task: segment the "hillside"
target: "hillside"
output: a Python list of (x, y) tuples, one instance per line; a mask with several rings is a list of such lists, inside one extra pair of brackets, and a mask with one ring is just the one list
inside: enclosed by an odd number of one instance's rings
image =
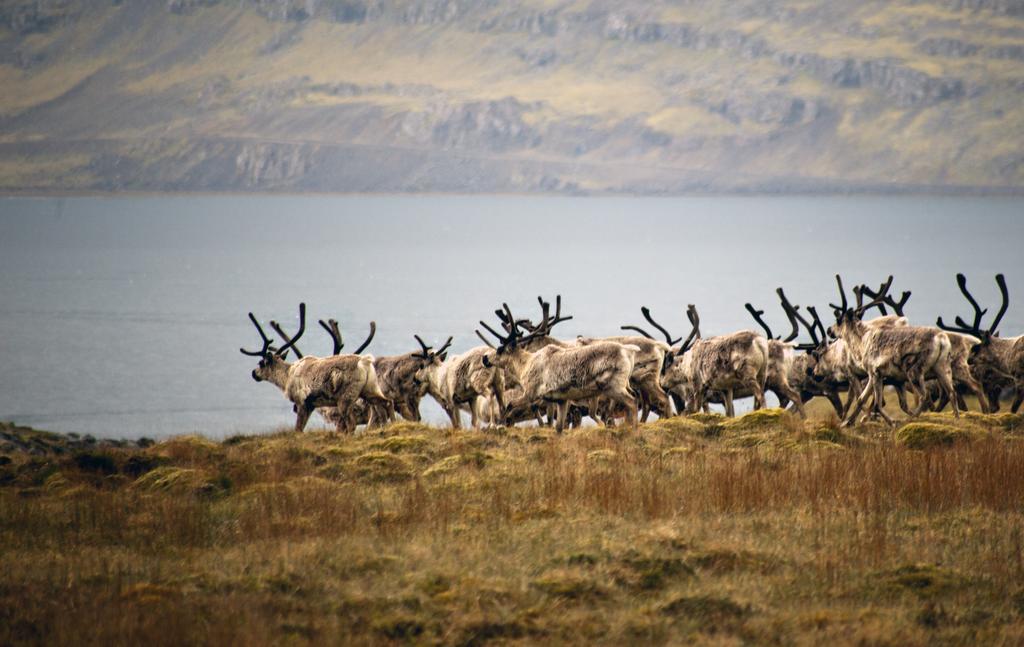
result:
[(0, 192), (159, 190), (611, 192), (909, 190), (1020, 191), (1024, 181), (1024, 0), (907, 0), (821, 3), (802, 0), (575, 1), (421, 0), (83, 0), (4, 0), (0, 13)]

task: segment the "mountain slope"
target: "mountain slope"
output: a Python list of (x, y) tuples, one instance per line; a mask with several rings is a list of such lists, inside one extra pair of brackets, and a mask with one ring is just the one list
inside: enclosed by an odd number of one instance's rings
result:
[(1024, 0), (912, 0), (820, 3), (801, 0), (656, 2), (445, 0), (169, 0), (99, 1), (0, 1), (0, 191), (89, 190), (535, 191), (660, 193), (700, 190), (1020, 190), (1024, 180)]

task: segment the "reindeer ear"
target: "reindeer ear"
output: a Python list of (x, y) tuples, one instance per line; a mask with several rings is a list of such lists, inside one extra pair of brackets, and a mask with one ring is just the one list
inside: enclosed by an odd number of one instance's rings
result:
[(279, 355), (280, 359), (285, 360), (286, 360), (289, 352), (289, 350), (285, 350), (284, 352)]
[(442, 361), (446, 361), (448, 355), (447, 351), (445, 351), (441, 353), (436, 356)]
[(482, 357), (482, 362), (485, 367), (490, 368), (493, 366), (486, 355), (485, 355), (483, 356)]

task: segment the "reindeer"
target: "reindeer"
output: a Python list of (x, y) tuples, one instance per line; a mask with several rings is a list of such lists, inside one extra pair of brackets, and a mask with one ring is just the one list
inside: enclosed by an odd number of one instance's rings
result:
[(764, 391), (767, 378), (769, 352), (767, 340), (752, 331), (745, 331), (704, 339), (700, 336), (699, 319), (695, 306), (691, 304), (687, 309), (687, 314), (692, 326), (691, 334), (674, 353), (675, 358), (662, 379), (663, 388), (670, 391), (678, 390), (687, 401), (688, 412), (697, 412), (706, 408), (709, 392), (716, 391), (723, 393), (727, 416), (735, 416), (733, 401), (737, 390), (745, 390), (754, 396), (756, 410), (766, 406)]
[[(791, 342), (799, 335), (799, 327), (796, 319), (788, 308), (783, 308), (793, 328), (784, 341), (780, 336), (773, 336), (771, 329), (763, 319), (764, 311), (755, 309), (751, 303), (746, 303), (745, 307), (759, 325), (764, 329), (768, 342), (769, 360), (767, 369), (766, 388), (772, 391), (779, 400), (780, 406), (784, 408), (788, 402), (792, 402), (793, 406), (802, 418), (806, 418), (801, 394), (795, 390), (791, 383), (790, 377), (799, 378), (794, 384), (801, 385), (806, 379), (806, 372), (801, 373), (799, 366), (807, 362), (795, 354), (795, 346)], [(794, 310), (799, 306), (793, 306)]]
[(479, 430), (482, 424), (495, 425), (501, 421), (504, 402), (501, 395), (506, 390), (503, 372), (483, 365), (482, 358), (492, 349), (488, 346), (474, 347), (464, 353), (452, 356), (436, 353), (429, 354), (415, 374), (415, 382), (441, 406), (449, 417), (453, 429), (461, 429), (460, 410), (467, 406), (470, 411), (472, 428)]
[[(381, 420), (387, 420), (387, 410), (377, 406), (372, 406), (362, 399), (358, 399), (347, 411), (341, 411), (333, 406), (318, 407), (317, 411), (324, 420), (329, 424), (337, 426), (344, 416), (350, 417), (349, 424), (356, 426), (361, 424), (371, 427), (381, 424)], [(330, 318), (329, 323), (319, 319), (319, 324), (326, 330), (331, 337), (333, 344), (332, 355), (339, 355), (344, 345), (341, 336), (337, 321)], [(286, 343), (291, 344), (291, 350), (299, 360), (304, 356), (293, 339), (276, 320), (269, 321), (271, 327)], [(366, 340), (359, 346), (354, 354), (359, 355), (368, 346), (375, 336), (376, 328), (375, 322), (370, 321), (370, 332)]]
[(1001, 293), (1001, 306), (987, 330), (981, 328), (982, 317), (989, 311), (982, 308), (967, 289), (966, 276), (957, 273), (958, 286), (974, 310), (974, 320), (970, 326), (958, 315), (955, 319), (955, 326), (946, 325), (940, 316), (937, 320), (936, 325), (951, 335), (964, 336), (975, 341), (968, 354), (968, 362), (972, 375), (980, 381), (986, 394), (989, 412), (997, 412), (1000, 407), (1000, 396), (1003, 388), (1014, 387), (1017, 395), (1010, 409), (1016, 414), (1024, 400), (1024, 336), (1009, 338), (999, 338), (998, 327), (1008, 308), (1008, 292), (1004, 275), (998, 274), (995, 279)]
[(801, 398), (805, 402), (816, 396), (822, 396), (829, 400), (839, 417), (844, 418), (851, 397), (844, 406), (839, 394), (846, 391), (859, 393), (860, 384), (845, 342), (840, 339), (830, 341), (829, 337), (815, 307), (811, 306), (806, 309), (813, 319), (811, 323), (798, 312), (799, 306), (791, 304), (780, 286), (776, 291), (785, 310), (807, 330), (812, 342), (796, 344), (795, 348), (803, 353), (794, 359), (790, 372), (790, 383), (798, 386)]
[[(519, 319), (515, 322), (518, 327), (529, 332), (531, 338), (524, 342), (523, 348), (528, 351), (535, 352), (547, 346), (553, 345), (562, 348), (572, 347), (580, 344), (579, 340), (568, 341), (560, 340), (551, 336), (552, 329), (555, 325), (572, 319), (572, 316), (562, 316), (561, 295), (556, 295), (556, 306), (554, 318), (551, 317), (550, 304), (541, 296), (536, 297), (541, 308), (541, 323), (536, 325), (529, 319)], [(517, 407), (502, 407), (503, 423), (512, 425), (532, 418), (536, 419), (539, 425), (544, 425), (540, 410), (531, 406), (521, 405)], [(514, 385), (514, 380), (503, 370), (503, 383), (507, 389), (502, 393), (503, 404), (513, 400), (522, 403), (522, 389)], [(499, 308), (494, 311), (507, 334), (512, 330), (512, 325), (504, 310)], [(547, 410), (548, 426), (552, 425), (557, 414), (557, 407), (549, 403)], [(571, 405), (570, 418), (576, 420), (581, 418), (578, 411), (578, 405)], [(496, 348), (478, 329), (475, 334), (490, 348)]]
[[(670, 334), (653, 319), (648, 308), (643, 306), (641, 312), (645, 319), (666, 336), (666, 342), (659, 341), (638, 326), (626, 325), (621, 326), (621, 330), (632, 330), (638, 332), (640, 336), (618, 336), (595, 338), (581, 336), (577, 338), (577, 343), (584, 346), (603, 341), (635, 346), (640, 349), (630, 379), (630, 386), (638, 394), (642, 407), (640, 422), (646, 422), (652, 410), (662, 417), (670, 417), (672, 413), (672, 405), (668, 395), (659, 383), (665, 367), (666, 356), (670, 356), (672, 345), (682, 340), (673, 340)], [(600, 407), (596, 402), (592, 408)]]
[[(925, 380), (930, 374), (938, 379), (941, 387), (953, 400), (954, 415), (959, 418), (959, 408), (955, 400), (950, 362), (950, 340), (943, 331), (931, 328), (892, 325), (870, 326), (861, 321), (865, 312), (883, 302), (880, 296), (868, 304), (860, 304), (850, 309), (840, 276), (836, 275), (842, 305), (831, 304), (837, 321), (832, 327), (832, 333), (845, 341), (854, 360), (867, 373), (867, 383), (849, 411), (843, 425), (852, 425), (869, 399), (874, 398), (872, 409), (892, 426), (893, 420), (884, 412), (882, 388), (886, 377), (893, 378), (907, 385), (918, 397), (918, 404), (911, 416), (919, 415), (927, 403)], [(887, 292), (892, 281), (891, 275), (879, 292), (882, 296)]]
[[(946, 333), (951, 343), (950, 359), (952, 374), (958, 405), (962, 409), (967, 410), (967, 405), (960, 393), (967, 392), (973, 393), (977, 398), (982, 412), (989, 412), (990, 405), (981, 383), (974, 375), (969, 364), (970, 351), (981, 340), (976, 336), (953, 330)], [(905, 318), (903, 309), (911, 294), (910, 290), (903, 292), (901, 299), (897, 301), (887, 294), (876, 293), (864, 286), (859, 289), (870, 298), (876, 300), (880, 297), (883, 304), (879, 306), (885, 315), (885, 304), (891, 306), (898, 317)], [(937, 383), (929, 382), (928, 399), (932, 401), (932, 394), (938, 391), (938, 404), (933, 409), (940, 411), (949, 403), (946, 394)]]
[(485, 322), (481, 321), (481, 326), (498, 340), (498, 345), (482, 357), (483, 366), (501, 368), (516, 386), (522, 388), (522, 395), (515, 401), (509, 403), (511, 409), (523, 406), (539, 407), (542, 403), (551, 402), (558, 406), (556, 429), (560, 434), (565, 428), (570, 402), (600, 398), (626, 407), (629, 412), (627, 418), (633, 430), (637, 429), (637, 401), (629, 386), (629, 379), (640, 351), (639, 347), (611, 342), (599, 342), (573, 347), (547, 345), (534, 352), (526, 350), (532, 341), (550, 328), (547, 314), (535, 332), (523, 335), (507, 304), (503, 304), (505, 319), (510, 324), (506, 335), (499, 334)]
[[(391, 402), (385, 398), (378, 385), (371, 355), (337, 355), (326, 358), (305, 356), (292, 363), (286, 361), (287, 353), (305, 331), (305, 303), (299, 306), (300, 320), (298, 333), (276, 351), (271, 347), (272, 342), (252, 313), (248, 315), (261, 337), (263, 345), (259, 351), (240, 350), (243, 354), (260, 358), (258, 367), (251, 372), (256, 382), (268, 381), (278, 387), (292, 403), (296, 416), (295, 431), (302, 432), (312, 411), (319, 407), (335, 406), (340, 412), (348, 412), (360, 397), (370, 404), (382, 406), (393, 412)], [(340, 415), (337, 422), (338, 432), (349, 432), (355, 429), (351, 415)]]

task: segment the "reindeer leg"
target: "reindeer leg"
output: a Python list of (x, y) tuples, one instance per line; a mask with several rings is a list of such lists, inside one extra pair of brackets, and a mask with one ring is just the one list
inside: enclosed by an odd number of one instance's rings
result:
[[(730, 388), (722, 393), (724, 397), (727, 417), (735, 417), (734, 400), (734, 392), (732, 388)], [(755, 409), (757, 408), (755, 399)]]
[(311, 408), (304, 404), (295, 406), (296, 418), (295, 431), (301, 433), (303, 431), (312, 412)]
[(892, 418), (885, 412), (883, 394), (884, 384), (881, 378), (874, 380), (874, 410), (886, 421), (888, 425), (893, 426), (895, 424)]
[(449, 417), (452, 429), (457, 430), (461, 429), (461, 415), (459, 407), (456, 403), (453, 402), (444, 406), (445, 412)]
[(563, 400), (556, 403), (557, 412), (556, 431), (559, 434), (563, 433), (564, 429), (567, 412), (569, 405), (568, 401)]
[[(990, 413), (991, 405), (980, 382), (973, 377), (973, 375), (968, 374), (965, 382), (969, 390), (974, 393), (979, 403), (979, 407), (982, 413)], [(966, 406), (963, 407), (966, 411)]]
[[(906, 385), (895, 385), (894, 388), (896, 391), (900, 408), (908, 415), (915, 416), (915, 415), (910, 408), (906, 396)], [(885, 404), (883, 399), (880, 408), (884, 408)]]
[(1001, 397), (1002, 389), (997, 387), (990, 390), (986, 393), (989, 406), (989, 411), (986, 413), (998, 413), (1000, 409), (1001, 405), (1000, 401)]
[(835, 410), (838, 417), (842, 419), (845, 412), (844, 406), (838, 394), (835, 390), (829, 390), (825, 395)]
[(781, 406), (782, 396), (792, 401), (793, 407), (801, 418), (806, 419), (806, 414), (803, 407), (801, 395), (794, 390), (788, 384), (784, 384), (779, 387), (783, 390), (783, 395), (779, 398)]
[[(867, 382), (858, 396), (854, 399), (854, 392), (851, 390), (850, 399), (852, 401), (847, 404), (847, 409), (850, 409), (852, 404), (852, 411), (849, 411), (841, 426), (846, 427), (851, 425), (855, 422), (863, 407), (876, 391), (876, 382), (880, 383), (880, 379), (876, 379), (873, 375), (869, 375)], [(878, 398), (876, 394), (876, 406)]]
[(954, 418), (960, 418), (960, 407), (959, 405), (960, 397), (953, 385), (951, 366), (947, 365), (936, 371), (938, 380), (943, 391), (947, 393), (952, 403)]
[[(1012, 404), (1011, 409), (1011, 413), (1017, 413), (1021, 406), (1024, 401), (1024, 383), (1018, 383), (1016, 386), (1016, 396)], [(998, 401), (998, 397), (994, 400)]]

